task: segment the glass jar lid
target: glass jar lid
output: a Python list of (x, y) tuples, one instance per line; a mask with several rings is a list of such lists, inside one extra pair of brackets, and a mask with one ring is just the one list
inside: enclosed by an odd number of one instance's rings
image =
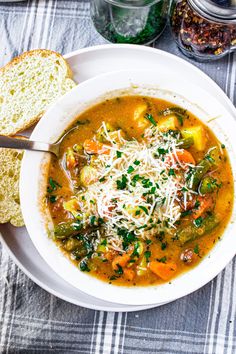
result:
[(215, 21), (226, 23), (235, 23), (236, 25), (236, 0), (189, 0), (189, 2), (193, 8), (195, 10), (201, 14), (204, 17), (210, 20)]

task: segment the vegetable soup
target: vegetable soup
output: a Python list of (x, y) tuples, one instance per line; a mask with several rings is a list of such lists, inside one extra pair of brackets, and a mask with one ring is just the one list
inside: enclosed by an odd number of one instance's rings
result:
[(227, 153), (224, 145), (218, 141), (212, 131), (190, 112), (161, 99), (139, 96), (123, 96), (105, 101), (87, 110), (78, 117), (73, 125), (78, 127), (64, 139), (59, 159), (52, 157), (49, 168), (45, 207), (49, 209), (54, 225), (53, 238), (64, 254), (71, 259), (80, 271), (86, 272), (103, 280), (116, 285), (144, 286), (166, 282), (197, 265), (208, 253), (221, 236), (230, 218), (233, 204), (233, 178)]

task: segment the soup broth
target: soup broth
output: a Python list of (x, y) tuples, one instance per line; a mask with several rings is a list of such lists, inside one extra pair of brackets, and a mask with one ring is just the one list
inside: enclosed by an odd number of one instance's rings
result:
[(231, 216), (233, 197), (233, 179), (229, 159), (224, 145), (218, 141), (212, 131), (190, 112), (161, 99), (138, 96), (124, 96), (104, 101), (81, 114), (72, 125), (79, 127), (64, 139), (60, 159), (52, 157), (49, 169), (45, 207), (49, 209), (54, 225), (54, 240), (64, 254), (72, 260), (79, 271), (83, 271), (112, 284), (130, 286), (144, 286), (166, 282), (197, 265), (205, 257), (220, 238)]

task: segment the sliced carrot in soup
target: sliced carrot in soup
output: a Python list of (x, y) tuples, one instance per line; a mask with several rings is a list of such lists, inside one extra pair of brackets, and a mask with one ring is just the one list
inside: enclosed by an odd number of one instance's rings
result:
[(151, 263), (150, 261), (149, 267), (151, 271), (162, 279), (164, 280), (168, 280), (172, 278), (174, 276), (177, 269), (177, 265), (174, 263), (163, 263), (156, 261), (152, 261)]

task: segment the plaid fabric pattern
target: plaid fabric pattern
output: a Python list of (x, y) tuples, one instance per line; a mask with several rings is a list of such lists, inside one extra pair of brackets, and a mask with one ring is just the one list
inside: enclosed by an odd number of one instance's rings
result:
[[(192, 294), (177, 301), (155, 309), (134, 313), (117, 313), (88, 310), (65, 302), (51, 295), (34, 284), (9, 258), (6, 252), (2, 250), (0, 258), (0, 352), (9, 354), (22, 353), (62, 353), (127, 354), (150, 353), (173, 354), (236, 354), (236, 299), (235, 258), (219, 276), (206, 286)], [(49, 48), (64, 53), (80, 48), (106, 42), (94, 30), (89, 17), (89, 2), (72, 0), (30, 0), (12, 4), (0, 3), (0, 67), (13, 57), (24, 51), (35, 48)], [(211, 76), (223, 89), (232, 101), (236, 102), (236, 54), (231, 54), (216, 63), (194, 63)], [(159, 48), (181, 55), (177, 50), (167, 29), (161, 39), (155, 45)]]

